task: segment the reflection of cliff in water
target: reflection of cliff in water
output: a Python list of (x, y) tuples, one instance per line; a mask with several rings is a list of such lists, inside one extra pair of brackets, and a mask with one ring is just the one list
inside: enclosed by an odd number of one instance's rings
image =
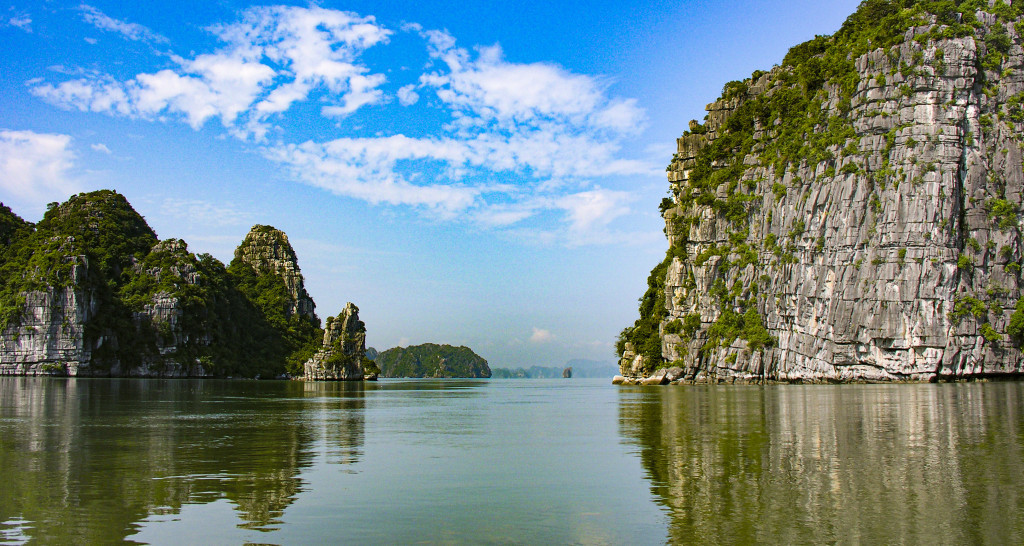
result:
[[(326, 444), (327, 462), (333, 464), (356, 464), (362, 455), (362, 450), (365, 440), (365, 392), (367, 383), (360, 381), (307, 382), (302, 383), (308, 412), (315, 409), (318, 413), (316, 421), (323, 424), (322, 436)], [(319, 398), (321, 403), (315, 407), (310, 404), (310, 398)]]
[[(316, 438), (320, 433), (300, 382), (258, 382), (1, 378), (0, 383), (0, 462), (5, 482), (0, 489), (0, 538), (4, 537), (4, 522), (23, 521), (22, 534), (44, 543), (104, 543), (125, 540), (146, 517), (179, 513), (183, 504), (206, 503), (226, 498), (237, 509), (240, 527), (272, 530), (303, 487), (300, 471), (312, 463)], [(333, 449), (351, 452), (348, 462), (355, 462), (363, 440), (362, 402), (346, 397), (342, 403), (354, 415), (338, 425), (359, 429), (342, 435), (329, 431), (324, 434)]]
[(669, 520), (669, 540), (678, 543), (828, 543), (1022, 543), (1024, 532), (1024, 386), (1021, 382), (941, 385), (812, 386), (622, 389), (620, 397), (620, 430), (625, 442), (636, 445), (655, 499), (665, 507)]

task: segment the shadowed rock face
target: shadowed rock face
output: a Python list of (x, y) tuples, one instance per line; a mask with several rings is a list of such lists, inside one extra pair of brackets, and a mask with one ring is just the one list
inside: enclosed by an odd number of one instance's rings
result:
[(304, 281), (298, 265), (296, 255), (285, 233), (270, 226), (255, 225), (247, 235), (240, 246), (236, 249), (235, 256), (251, 266), (258, 275), (272, 273), (281, 277), (291, 296), (289, 315), (297, 314), (316, 320), (315, 304), (304, 288)]
[(358, 317), (358, 308), (349, 302), (338, 317), (329, 317), (326, 322), (323, 341), (323, 348), (305, 363), (303, 379), (311, 381), (322, 380), (356, 381), (365, 379), (363, 364), (366, 351), (365, 346), (366, 329), (364, 324)]
[(959, 14), (960, 26), (928, 13), (885, 46), (835, 51), (858, 41), (854, 15), (838, 34), (794, 48), (782, 66), (727, 85), (722, 98), (709, 105), (705, 124), (691, 123), (667, 171), (673, 197), (661, 203), (670, 249), (665, 261), (653, 271), (638, 323), (622, 333), (620, 369), (625, 377), (647, 377), (657, 368), (680, 366), (690, 381), (869, 381), (950, 379), (1023, 373), (1020, 345), (1010, 324), (1021, 295), (1021, 232), (1024, 60), (1014, 7), (1013, 17), (982, 12)]

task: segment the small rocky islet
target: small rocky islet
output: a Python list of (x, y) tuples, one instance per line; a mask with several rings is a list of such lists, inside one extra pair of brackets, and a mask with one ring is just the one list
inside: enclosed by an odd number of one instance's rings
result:
[(866, 0), (833, 36), (821, 36), (792, 48), (778, 66), (726, 84), (703, 122), (691, 121), (667, 169), (670, 195), (660, 203), (670, 249), (650, 274), (637, 321), (622, 331), (617, 345), (622, 383), (939, 381), (1021, 377), (1024, 372), (1024, 293), (1022, 289), (1022, 233), (1024, 106), (1024, 2), (992, 0), (906, 1)]

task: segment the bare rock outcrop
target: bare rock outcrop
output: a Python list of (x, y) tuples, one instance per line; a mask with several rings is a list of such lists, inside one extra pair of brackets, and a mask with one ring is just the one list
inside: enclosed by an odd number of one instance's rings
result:
[(337, 317), (329, 317), (326, 322), (324, 331), (323, 346), (317, 353), (304, 364), (303, 379), (309, 381), (346, 381), (373, 380), (377, 378), (376, 368), (365, 357), (366, 352), (365, 343), (366, 330), (363, 322), (359, 320), (357, 307), (349, 302)]

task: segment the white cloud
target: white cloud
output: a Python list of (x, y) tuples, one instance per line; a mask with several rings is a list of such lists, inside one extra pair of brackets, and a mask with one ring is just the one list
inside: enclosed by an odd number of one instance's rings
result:
[(103, 153), (109, 155), (113, 153), (105, 144), (101, 143), (95, 143), (90, 146), (91, 149), (97, 152)]
[[(616, 238), (607, 231), (609, 223), (630, 211), (631, 194), (601, 189), (566, 194), (566, 189), (579, 185), (566, 182), (604, 176), (656, 173), (647, 162), (617, 157), (623, 136), (635, 130), (643, 116), (632, 100), (609, 99), (595, 79), (545, 64), (524, 65), (505, 62), (498, 47), (481, 49), (476, 61), (445, 32), (424, 31), (434, 58), (442, 59), (451, 72), (423, 75), (420, 86), (433, 91), (452, 110), (454, 122), (444, 133), (415, 138), (400, 134), (368, 138), (341, 138), (322, 143), (271, 146), (266, 156), (287, 166), (297, 179), (341, 195), (376, 203), (419, 206), (450, 218), (466, 218), (486, 228), (505, 228), (547, 211), (560, 211), (569, 229), (554, 237), (573, 244), (601, 243)], [(398, 90), (399, 102), (408, 106), (420, 99), (415, 86), (407, 85)], [(511, 178), (518, 183), (498, 185), (487, 180)], [(532, 240), (551, 240), (554, 234), (535, 234)], [(475, 183), (460, 182), (473, 177)]]
[(588, 232), (596, 228), (604, 228), (613, 220), (630, 212), (627, 203), (633, 200), (632, 195), (626, 192), (614, 191), (602, 189), (575, 193), (559, 198), (556, 206), (566, 212), (571, 230), (575, 232)]
[(115, 32), (130, 40), (164, 43), (170, 42), (168, 39), (139, 24), (122, 21), (108, 16), (93, 6), (83, 4), (78, 7), (82, 14), (82, 18), (88, 23), (101, 30)]
[(69, 175), (69, 170), (73, 167), (76, 155), (71, 148), (71, 137), (67, 135), (36, 133), (32, 131), (22, 131), (0, 130), (0, 188), (16, 200), (28, 206), (37, 207), (50, 201), (61, 200), (78, 191), (80, 185)]
[(333, 103), (324, 108), (324, 114), (331, 116), (346, 115), (365, 105), (376, 104), (382, 100), (384, 94), (378, 89), (386, 80), (382, 74), (368, 74), (369, 69), (356, 62), (362, 52), (375, 45), (387, 42), (392, 31), (378, 25), (373, 17), (361, 17), (352, 13), (314, 7), (308, 8), (275, 6), (252, 8), (246, 11), (242, 21), (231, 25), (211, 27), (212, 31), (229, 44), (228, 49), (233, 54), (253, 59), (264, 58), (292, 75), (292, 81), (278, 87), (264, 100), (254, 106), (260, 115), (286, 111), (293, 102), (307, 98), (312, 90), (321, 87), (329, 91), (329, 97), (336, 97)]
[(499, 45), (478, 48), (476, 59), (472, 59), (468, 51), (456, 47), (454, 38), (444, 32), (432, 31), (425, 34), (431, 45), (431, 56), (447, 64), (448, 72), (427, 73), (421, 77), (421, 83), (436, 89), (439, 98), (477, 123), (496, 122), (503, 126), (525, 123), (535, 124), (544, 121), (556, 121), (578, 128), (624, 132), (634, 132), (643, 124), (644, 112), (636, 106), (635, 100), (610, 99), (606, 94), (605, 86), (591, 76), (571, 73), (556, 65), (545, 63), (520, 64), (507, 62)]
[(31, 25), (32, 21), (31, 16), (27, 13), (22, 13), (9, 18), (7, 22), (8, 25), (18, 28), (26, 32), (30, 33), (32, 32)]
[(538, 343), (536, 344), (547, 343), (552, 341), (556, 338), (549, 330), (533, 327), (533, 332), (529, 340), (532, 343)]
[(422, 206), (449, 217), (474, 205), (482, 190), (457, 184), (414, 185), (394, 172), (395, 162), (402, 159), (455, 155), (457, 150), (446, 151), (444, 143), (436, 143), (397, 136), (384, 139), (340, 139), (324, 144), (309, 142), (299, 145), (280, 146), (267, 149), (267, 157), (288, 166), (297, 178), (309, 184), (329, 190), (337, 194), (359, 199), (375, 204)]
[[(609, 226), (614, 220), (630, 212), (631, 194), (596, 187), (592, 181), (601, 177), (661, 174), (649, 161), (622, 157), (623, 144), (643, 126), (645, 114), (633, 99), (610, 96), (608, 80), (572, 72), (552, 63), (517, 63), (506, 60), (500, 46), (461, 49), (452, 35), (407, 23), (402, 28), (422, 36), (432, 63), (416, 82), (389, 92), (385, 75), (367, 67), (361, 57), (368, 48), (389, 42), (392, 31), (379, 25), (374, 18), (313, 6), (308, 8), (279, 6), (249, 8), (236, 22), (207, 28), (224, 43), (218, 50), (184, 57), (171, 55), (172, 66), (122, 81), (100, 73), (82, 72), (61, 83), (28, 82), (32, 93), (57, 106), (150, 120), (178, 120), (198, 129), (217, 119), (234, 136), (257, 144), (261, 154), (284, 167), (296, 180), (368, 203), (412, 207), (444, 219), (467, 221), (489, 229), (523, 229), (531, 240), (583, 244), (616, 240)], [(409, 116), (418, 116), (421, 109), (439, 109), (443, 117), (435, 128), (418, 124), (416, 137), (382, 129), (370, 138), (345, 125), (345, 118), (365, 107), (393, 103), (395, 98)], [(317, 124), (290, 114), (294, 104), (314, 104), (340, 136), (331, 140), (313, 140), (292, 130)], [(142, 31), (83, 5), (82, 14), (98, 27), (145, 37)], [(560, 229), (543, 231), (521, 225), (537, 216), (560, 219)]]
[[(277, 6), (250, 8), (235, 24), (214, 26), (209, 29), (225, 43), (225, 47), (213, 53), (196, 55), (193, 59), (171, 56), (178, 66), (153, 73), (144, 73), (124, 82), (99, 74), (55, 84), (39, 84), (32, 87), (32, 92), (47, 101), (62, 107), (147, 119), (159, 119), (166, 114), (179, 115), (196, 130), (212, 118), (217, 118), (238, 137), (262, 139), (268, 131), (267, 117), (287, 111), (295, 102), (309, 99), (314, 92), (323, 92), (327, 105), (322, 109), (325, 116), (344, 116), (365, 106), (384, 102), (384, 94), (379, 88), (387, 79), (381, 74), (370, 74), (368, 68), (357, 63), (358, 57), (365, 49), (387, 41), (390, 31), (376, 24), (374, 18), (315, 7), (309, 8)], [(82, 5), (83, 18), (100, 28), (117, 31), (132, 39), (156, 39), (141, 27), (111, 19), (90, 6)]]
[(416, 103), (419, 99), (419, 95), (415, 90), (417, 85), (410, 84), (400, 88), (397, 92), (397, 96), (401, 105), (406, 106), (410, 106)]

